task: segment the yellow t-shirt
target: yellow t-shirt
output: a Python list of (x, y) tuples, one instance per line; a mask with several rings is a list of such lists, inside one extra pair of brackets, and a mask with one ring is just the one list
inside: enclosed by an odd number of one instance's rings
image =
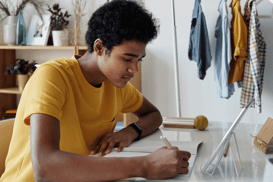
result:
[(35, 182), (30, 155), (30, 126), (29, 115), (36, 113), (41, 113), (50, 115), (56, 118), (60, 121), (60, 149), (63, 151), (85, 155), (89, 155), (90, 151), (104, 135), (113, 131), (115, 127), (119, 113), (135, 112), (140, 108), (143, 102), (143, 95), (129, 83), (123, 88), (117, 88), (108, 81), (103, 82), (100, 88), (93, 87), (85, 78), (82, 73), (76, 56), (70, 59), (64, 58), (47, 62), (41, 65), (34, 73), (28, 82), (22, 95), (18, 108), (15, 121), (13, 134), (6, 162), (6, 169), (0, 180), (2, 182)]

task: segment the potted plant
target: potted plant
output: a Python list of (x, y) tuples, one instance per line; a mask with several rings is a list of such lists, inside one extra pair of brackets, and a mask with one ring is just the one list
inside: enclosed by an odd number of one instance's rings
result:
[(28, 62), (23, 59), (16, 59), (14, 64), (11, 65), (7, 67), (6, 66), (5, 73), (7, 75), (15, 74), (16, 75), (17, 83), (19, 90), (22, 91), (29, 78), (33, 73), (36, 69), (36, 64), (38, 64), (34, 61), (31, 63)]
[(48, 10), (51, 14), (51, 26), (53, 41), (53, 45), (56, 46), (61, 46), (68, 45), (68, 31), (66, 30), (67, 26), (69, 23), (70, 22), (66, 19), (72, 16), (68, 14), (68, 11), (65, 11), (65, 13), (62, 12), (58, 2), (51, 7), (48, 8)]
[(38, 14), (43, 21), (42, 15), (44, 11), (44, 7), (49, 5), (49, 4), (48, 0), (20, 0), (15, 7), (13, 4), (14, 0), (0, 0), (0, 13), (4, 15), (2, 19), (2, 16), (0, 19), (0, 23), (6, 19), (6, 22), (4, 26), (4, 39), (5, 43), (11, 45), (15, 45), (16, 33), (16, 25), (19, 13), (22, 12), (27, 4), (32, 4), (35, 8)]

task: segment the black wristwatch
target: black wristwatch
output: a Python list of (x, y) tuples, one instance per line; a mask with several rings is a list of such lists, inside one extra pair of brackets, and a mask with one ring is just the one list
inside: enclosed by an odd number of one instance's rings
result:
[(138, 135), (138, 137), (133, 141), (137, 141), (141, 138), (142, 130), (136, 123), (133, 123), (128, 126), (131, 126), (137, 131)]

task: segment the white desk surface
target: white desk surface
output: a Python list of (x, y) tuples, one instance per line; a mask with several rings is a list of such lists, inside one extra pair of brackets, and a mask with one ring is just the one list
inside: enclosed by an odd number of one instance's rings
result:
[(179, 129), (165, 128), (161, 127), (159, 131), (149, 136), (144, 138), (143, 140), (154, 141), (160, 141), (159, 137), (163, 134), (167, 137), (169, 141), (203, 141), (203, 144), (200, 144), (194, 166), (191, 174), (184, 178), (183, 177), (183, 181), (193, 181), (204, 182), (208, 181), (227, 182), (262, 182), (263, 178), (266, 161), (267, 158), (273, 158), (273, 154), (268, 154), (266, 155), (253, 145), (253, 139), (250, 134), (256, 136), (260, 130), (262, 126), (261, 124), (257, 124), (239, 123), (235, 130), (236, 137), (242, 162), (243, 169), (239, 176), (237, 177), (233, 167), (231, 156), (223, 157), (219, 165), (221, 165), (215, 171), (213, 175), (204, 174), (200, 172), (200, 166), (209, 158), (220, 142), (232, 123), (214, 122), (210, 122), (208, 128), (204, 131), (199, 131), (196, 129)]

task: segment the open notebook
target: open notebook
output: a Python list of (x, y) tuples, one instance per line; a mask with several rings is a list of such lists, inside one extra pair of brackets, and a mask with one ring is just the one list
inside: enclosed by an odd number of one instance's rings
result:
[[(134, 142), (129, 146), (131, 147), (124, 148), (124, 149), (121, 153), (116, 152), (116, 148), (109, 154), (104, 157), (127, 157), (144, 156), (149, 154), (161, 147), (166, 145), (161, 141), (153, 141), (141, 140), (139, 141)], [(189, 160), (189, 173), (185, 175), (181, 174), (176, 175), (176, 177), (172, 179), (168, 179), (167, 181), (180, 181), (184, 179), (189, 179), (190, 175), (191, 175), (195, 160), (197, 153), (197, 148), (200, 143), (202, 143), (202, 141), (171, 141), (169, 142), (173, 145), (171, 146), (176, 146), (181, 150), (189, 151), (191, 153), (191, 157)], [(131, 178), (129, 179), (124, 179), (127, 180), (146, 180), (143, 178)]]

